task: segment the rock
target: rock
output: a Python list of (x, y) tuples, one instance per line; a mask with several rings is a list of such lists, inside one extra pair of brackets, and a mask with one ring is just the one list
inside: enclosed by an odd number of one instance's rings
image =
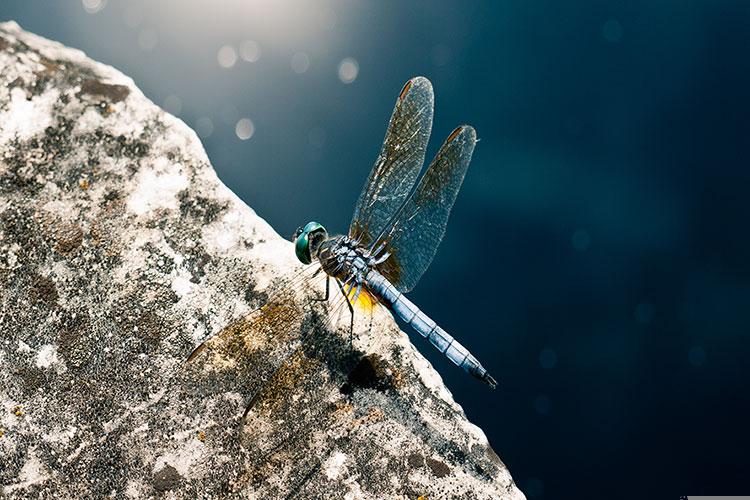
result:
[[(143, 497), (164, 493), (179, 497), (238, 495), (262, 498), (300, 497), (353, 498), (524, 498), (480, 429), (469, 423), (439, 377), (385, 312), (377, 309), (369, 320), (358, 313), (357, 335), (352, 345), (332, 304), (311, 305), (309, 288), (278, 296), (279, 277), (299, 270), (292, 247), (219, 181), (193, 131), (146, 99), (129, 78), (81, 53), (23, 31), (14, 23), (0, 24), (0, 382), (0, 482), (4, 496)], [(288, 331), (248, 338), (242, 318), (271, 297), (288, 299)], [(194, 362), (185, 363), (194, 346), (221, 331)]]

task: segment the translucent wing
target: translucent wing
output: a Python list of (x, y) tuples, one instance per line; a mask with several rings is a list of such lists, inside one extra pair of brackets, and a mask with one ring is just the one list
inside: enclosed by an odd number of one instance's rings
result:
[(248, 358), (260, 358), (256, 361), (262, 364), (273, 360), (278, 351), (287, 349), (289, 344), (299, 339), (304, 322), (309, 315), (309, 297), (311, 293), (323, 291), (324, 278), (321, 273), (318, 280), (313, 279), (319, 270), (319, 266), (309, 266), (296, 273), (292, 273), (275, 284), (261, 307), (234, 321), (197, 347), (188, 358), (188, 362), (192, 362), (208, 347), (217, 357), (212, 364), (235, 364), (239, 361)]
[[(278, 395), (299, 389), (309, 374), (321, 369), (320, 353), (351, 356), (350, 348), (340, 335), (327, 334), (339, 328), (339, 323), (349, 325), (347, 299), (333, 283), (328, 300), (320, 307), (310, 307), (314, 299), (322, 299), (325, 294), (325, 274), (319, 272), (320, 266), (311, 265), (296, 273), (291, 274), (274, 285), (263, 306), (231, 323), (197, 347), (186, 362), (199, 366), (209, 366), (211, 375), (204, 384), (214, 392), (236, 392), (250, 396), (243, 418), (252, 410), (271, 401), (279, 401)], [(359, 296), (357, 311), (366, 311), (368, 297), (364, 293)]]
[(417, 77), (407, 82), (399, 96), (392, 114), (382, 148), (356, 205), (349, 231), (349, 235), (367, 245), (380, 233), (411, 191), (423, 164), (432, 124), (434, 98), (431, 83), (425, 77)]
[(462, 126), (453, 131), (447, 139), (426, 171), (415, 191), (394, 216), (390, 225), (377, 240), (384, 243), (391, 256), (379, 268), (380, 272), (402, 292), (407, 292), (414, 287), (431, 262), (443, 237), (449, 216), (471, 159), (476, 140), (476, 133), (471, 126)]

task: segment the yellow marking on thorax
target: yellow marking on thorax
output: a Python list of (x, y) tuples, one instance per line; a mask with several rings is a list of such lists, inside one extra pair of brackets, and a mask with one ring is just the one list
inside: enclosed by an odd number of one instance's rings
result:
[(347, 293), (349, 301), (353, 306), (363, 310), (366, 312), (371, 312), (378, 303), (377, 299), (367, 290), (363, 287), (361, 290), (356, 302), (357, 303), (351, 303), (356, 293), (356, 287), (352, 287)]

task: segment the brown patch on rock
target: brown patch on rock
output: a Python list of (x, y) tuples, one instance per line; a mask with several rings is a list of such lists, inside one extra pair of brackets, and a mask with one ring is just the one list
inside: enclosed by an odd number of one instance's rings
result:
[(66, 311), (63, 316), (60, 332), (58, 336), (58, 344), (59, 350), (65, 357), (68, 364), (72, 367), (79, 367), (85, 364), (90, 357), (90, 353), (87, 345), (85, 339), (86, 332), (91, 330), (91, 321), (87, 314), (79, 312), (73, 313)]
[(112, 84), (107, 84), (95, 79), (87, 79), (82, 83), (79, 95), (89, 95), (102, 97), (107, 99), (112, 103), (122, 102), (130, 93), (130, 89), (124, 85)]
[(167, 465), (153, 475), (153, 486), (155, 490), (162, 492), (175, 489), (179, 486), (182, 479), (182, 477), (172, 465)]
[(106, 255), (111, 257), (120, 254), (124, 243), (117, 238), (119, 224), (121, 224), (120, 219), (125, 211), (125, 204), (119, 193), (115, 191), (110, 191), (104, 195), (104, 201), (99, 205), (102, 209), (90, 223), (89, 232), (91, 243), (95, 246), (103, 248)]
[(41, 56), (39, 63), (45, 68), (35, 73), (38, 77), (45, 76), (49, 76), (57, 72), (60, 68), (60, 64), (45, 57)]
[(289, 395), (295, 387), (301, 385), (306, 374), (312, 371), (319, 363), (316, 359), (306, 357), (304, 352), (298, 350), (279, 367), (265, 387), (254, 396), (248, 405), (245, 415), (252, 409), (256, 409), (268, 415), (276, 413), (283, 405), (288, 403)]
[(70, 254), (80, 247), (83, 241), (84, 234), (81, 228), (77, 224), (66, 221), (55, 215), (47, 213), (43, 213), (36, 216), (48, 238), (53, 240), (52, 248), (58, 253), (66, 256)]
[(426, 458), (426, 463), (434, 475), (439, 478), (445, 477), (450, 474), (450, 467), (441, 461), (430, 458)]
[(165, 328), (165, 321), (157, 314), (151, 310), (147, 310), (137, 317), (134, 323), (135, 326), (140, 335), (144, 338), (151, 341), (158, 341), (164, 332)]
[(4, 38), (0, 37), (0, 51), (4, 50), (9, 47), (9, 44)]
[(380, 408), (374, 407), (370, 407), (368, 411), (367, 415), (356, 419), (351, 422), (349, 426), (350, 430), (354, 430), (358, 427), (371, 424), (376, 423), (383, 420), (384, 416), (383, 412)]
[(42, 370), (35, 367), (22, 367), (13, 370), (13, 374), (16, 375), (21, 382), (21, 386), (25, 395), (32, 396), (35, 392), (44, 387), (46, 380), (45, 376)]
[(421, 468), (424, 464), (424, 458), (421, 454), (417, 453), (413, 453), (407, 456), (407, 463), (410, 468)]
[(32, 300), (50, 305), (54, 305), (58, 298), (58, 293), (54, 281), (47, 277), (36, 275), (33, 279), (32, 285), (30, 291), (30, 296)]
[(56, 227), (53, 234), (56, 242), (55, 249), (59, 254), (67, 255), (76, 250), (83, 243), (83, 232), (80, 227), (72, 223), (62, 223)]

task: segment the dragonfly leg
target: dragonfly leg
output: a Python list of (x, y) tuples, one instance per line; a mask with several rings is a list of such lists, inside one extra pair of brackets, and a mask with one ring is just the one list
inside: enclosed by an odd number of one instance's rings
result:
[(369, 323), (367, 333), (369, 336), (372, 332), (373, 320), (374, 316), (374, 312), (376, 305), (377, 304), (373, 304), (372, 306), (368, 308), (369, 310)]
[(328, 301), (330, 288), (329, 286), (330, 276), (326, 275), (326, 287), (325, 296), (322, 298), (316, 297), (311, 300), (317, 302), (320, 301)]
[(342, 294), (343, 294), (350, 312), (350, 346), (353, 342), (353, 335), (354, 313), (354, 309), (349, 299), (348, 295), (345, 291), (343, 286), (338, 278), (336, 281)]
[[(351, 303), (356, 304), (362, 289), (362, 285), (363, 284), (359, 283), (356, 286), (356, 290), (352, 300)], [(350, 331), (350, 347), (353, 343), (353, 338), (352, 340), (353, 332), (353, 320), (354, 318), (352, 313), (352, 323)], [(351, 287), (349, 291), (351, 292)]]
[(352, 303), (356, 304), (357, 301), (361, 292), (362, 287), (361, 283), (358, 283), (356, 286), (356, 290), (352, 300)]

